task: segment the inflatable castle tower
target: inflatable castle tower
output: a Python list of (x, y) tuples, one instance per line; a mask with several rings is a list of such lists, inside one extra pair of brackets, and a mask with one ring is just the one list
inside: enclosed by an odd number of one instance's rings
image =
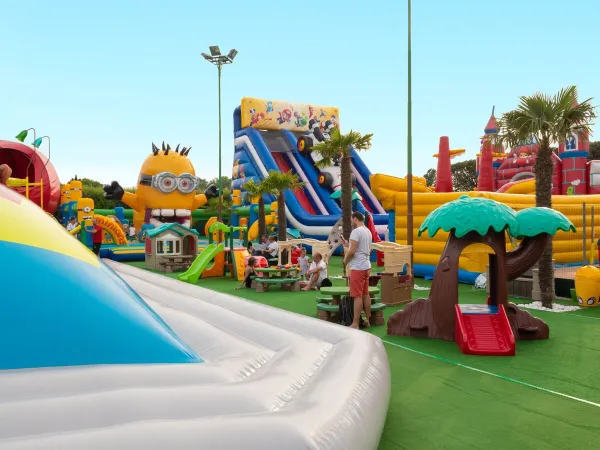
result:
[[(501, 145), (496, 143), (494, 137), (500, 132), (493, 112), (484, 130), (485, 134), (481, 142), (481, 150), (477, 157), (476, 163), (478, 179), (477, 191), (504, 192), (511, 193), (511, 188), (534, 178), (535, 164), (538, 148), (537, 140), (533, 138), (514, 147), (507, 154)], [(552, 195), (577, 195), (596, 194), (600, 193), (600, 161), (587, 161), (589, 150), (589, 133), (573, 131), (564, 142), (559, 143), (558, 154), (552, 153), (554, 166), (552, 184)]]

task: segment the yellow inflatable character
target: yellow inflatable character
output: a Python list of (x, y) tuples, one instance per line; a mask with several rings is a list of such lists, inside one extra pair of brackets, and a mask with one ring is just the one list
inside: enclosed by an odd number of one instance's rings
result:
[(199, 178), (195, 176), (195, 170), (188, 155), (191, 148), (184, 148), (179, 152), (179, 146), (174, 150), (163, 142), (161, 151), (152, 143), (152, 154), (146, 158), (141, 168), (135, 194), (126, 191), (114, 180), (111, 185), (104, 186), (106, 199), (122, 201), (134, 210), (134, 226), (139, 231), (144, 224), (151, 224), (157, 227), (165, 223), (178, 223), (190, 228), (192, 212), (207, 203), (208, 199), (218, 196), (218, 189), (211, 184), (203, 194), (196, 194), (199, 183)]
[(94, 203), (93, 199), (87, 198), (82, 198), (77, 201), (77, 220), (83, 229), (87, 226), (91, 226), (94, 215)]
[(70, 181), (69, 185), (70, 187), (70, 201), (79, 201), (82, 197), (83, 193), (82, 188), (82, 182), (75, 177), (75, 179)]
[(61, 197), (60, 204), (63, 205), (71, 201), (71, 190), (70, 192), (71, 187), (70, 183), (65, 183), (61, 188)]

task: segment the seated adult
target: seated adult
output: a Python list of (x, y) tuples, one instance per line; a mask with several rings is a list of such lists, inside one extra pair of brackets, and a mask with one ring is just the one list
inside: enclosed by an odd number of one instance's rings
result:
[(12, 170), (8, 165), (4, 164), (0, 164), (0, 184), (7, 185), (8, 180), (12, 174)]
[(249, 251), (253, 256), (264, 256), (264, 251), (265, 251), (268, 244), (268, 242), (267, 235), (262, 234), (259, 238), (258, 243), (256, 246), (250, 244)]
[(308, 283), (301, 289), (305, 291), (312, 290), (316, 290), (320, 289), (322, 285), (324, 280), (328, 277), (327, 269), (327, 265), (323, 259), (322, 254), (316, 251), (313, 255), (313, 260), (306, 275)]
[(279, 249), (276, 236), (273, 236), (269, 237), (269, 242), (265, 250), (263, 251), (262, 256), (263, 256), (268, 259), (277, 257), (279, 252)]

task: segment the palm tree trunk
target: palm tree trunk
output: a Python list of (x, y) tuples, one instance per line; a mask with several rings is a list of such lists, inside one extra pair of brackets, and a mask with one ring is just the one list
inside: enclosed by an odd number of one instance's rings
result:
[(265, 208), (264, 199), (262, 195), (259, 196), (258, 207), (258, 231), (259, 237), (266, 234)]
[[(536, 206), (552, 208), (552, 196), (551, 198), (553, 168), (552, 151), (550, 147), (550, 143), (547, 139), (543, 139), (540, 144), (536, 159), (535, 167), (536, 181)], [(542, 305), (551, 309), (554, 298), (554, 269), (552, 261), (553, 260), (552, 239), (551, 239), (539, 260), (539, 277)]]
[[(277, 197), (278, 199), (278, 240), (281, 242), (287, 240), (287, 222), (284, 196), (283, 192), (279, 192)], [(287, 251), (282, 253), (281, 257), (282, 264), (287, 264), (288, 258)]]
[(348, 240), (352, 230), (351, 220), (352, 208), (352, 181), (351, 158), (348, 154), (341, 159), (341, 201), (343, 235), (346, 240)]

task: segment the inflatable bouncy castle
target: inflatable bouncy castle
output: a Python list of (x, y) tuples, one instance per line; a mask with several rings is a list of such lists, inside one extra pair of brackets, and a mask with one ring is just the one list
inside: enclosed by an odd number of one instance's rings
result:
[(48, 157), (34, 148), (19, 142), (15, 142), (0, 140), (0, 164), (7, 164), (12, 170), (12, 178), (9, 182), (9, 187), (30, 199), (34, 203), (42, 207), (46, 212), (53, 214), (58, 206), (61, 194), (59, 178), (55, 169)]
[[(481, 151), (477, 156), (478, 191), (520, 194), (530, 194), (535, 192), (535, 179), (534, 170), (538, 146), (535, 139), (520, 144), (507, 153), (503, 147), (495, 142), (494, 138), (499, 132), (496, 119), (493, 112), (485, 128), (485, 135), (482, 139)], [(558, 154), (553, 153), (554, 170), (552, 195), (583, 195), (600, 193), (600, 161), (587, 161), (589, 150), (589, 135), (585, 132), (572, 132), (564, 142), (559, 143)]]

